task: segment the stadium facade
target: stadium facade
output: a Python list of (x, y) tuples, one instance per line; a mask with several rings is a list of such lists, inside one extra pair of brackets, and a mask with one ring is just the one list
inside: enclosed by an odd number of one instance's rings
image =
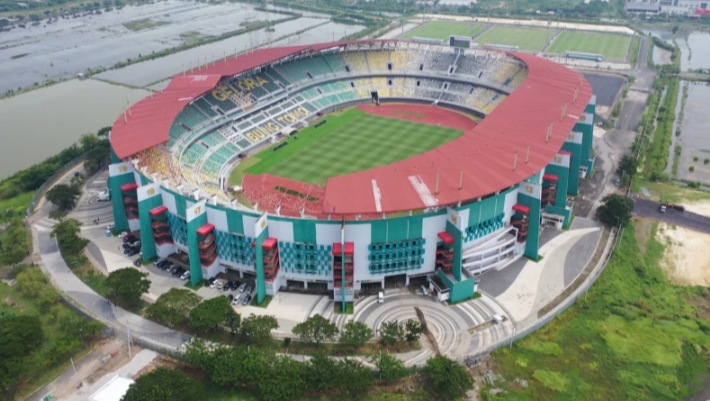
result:
[[(501, 267), (522, 256), (537, 260), (541, 228), (560, 229), (570, 224), (574, 204), (569, 197), (577, 194), (580, 180), (594, 171), (592, 148), (595, 101), (590, 84), (579, 74), (553, 62), (530, 54), (482, 49), (474, 50), (396, 40), (372, 40), (264, 49), (216, 61), (174, 77), (165, 89), (128, 108), (116, 121), (111, 134), (113, 156), (109, 182), (117, 231), (141, 231), (144, 260), (169, 257), (190, 267), (192, 283), (227, 272), (255, 278), (258, 302), (286, 287), (331, 291), (336, 301), (351, 302), (360, 290), (384, 287), (386, 279), (407, 282), (414, 277), (425, 277), (440, 298), (455, 302), (471, 297), (476, 289), (476, 274)], [(282, 178), (246, 176), (240, 188), (227, 188), (229, 172), (252, 153), (303, 128), (335, 109), (372, 101), (417, 103), (452, 109), (484, 118), (480, 123), (450, 143), (415, 157), (389, 165), (329, 179), (324, 189)]]

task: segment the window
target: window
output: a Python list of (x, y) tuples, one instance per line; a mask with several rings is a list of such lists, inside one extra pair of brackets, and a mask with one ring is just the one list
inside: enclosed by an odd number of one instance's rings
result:
[(352, 81), (350, 81), (350, 84), (352, 88), (355, 88), (355, 83)]
[(345, 65), (345, 68), (346, 72), (351, 72), (350, 67), (347, 65)]
[(388, 85), (391, 86), (393, 85), (393, 82), (390, 78), (388, 81)]
[(418, 87), (421, 86), (421, 81), (417, 80), (416, 82), (416, 86)]
[(420, 64), (419, 69), (421, 72), (423, 69), (423, 64)]
[(388, 62), (387, 64), (388, 70), (392, 70), (393, 68), (393, 66), (391, 62)]

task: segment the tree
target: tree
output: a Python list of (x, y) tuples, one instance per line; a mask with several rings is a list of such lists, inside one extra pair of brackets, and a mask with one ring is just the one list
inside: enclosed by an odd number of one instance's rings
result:
[(373, 331), (364, 323), (357, 321), (351, 321), (346, 323), (340, 337), (340, 343), (353, 348), (359, 348), (373, 338)]
[(190, 311), (198, 305), (202, 299), (199, 295), (189, 289), (173, 288), (163, 294), (157, 299), (155, 303), (151, 304), (146, 310), (148, 316), (165, 323), (170, 327), (183, 323), (187, 318)]
[(46, 193), (45, 197), (48, 201), (57, 206), (59, 210), (63, 210), (68, 211), (73, 209), (76, 203), (77, 199), (81, 194), (81, 189), (77, 186), (72, 186), (64, 184), (57, 184)]
[(59, 292), (49, 284), (47, 277), (37, 267), (32, 267), (21, 270), (23, 271), (17, 275), (18, 286), (21, 292), (35, 303), (41, 311), (46, 311), (61, 299)]
[(411, 342), (417, 341), (419, 339), (420, 335), (426, 332), (426, 326), (418, 320), (411, 319), (406, 321), (404, 326), (405, 332), (405, 337), (406, 341)]
[(239, 331), (240, 326), (241, 322), (241, 316), (230, 307), (231, 313), (229, 310), (226, 314), (224, 321), (224, 325), (230, 329), (230, 331), (233, 338)]
[(234, 313), (228, 298), (225, 296), (220, 296), (215, 298), (204, 300), (193, 309), (190, 312), (189, 317), (190, 325), (195, 329), (202, 332), (212, 331), (219, 327), (219, 325), (223, 324), (227, 315), (230, 311)]
[(258, 383), (261, 398), (267, 401), (293, 400), (300, 399), (306, 387), (306, 379), (305, 381), (306, 368), (305, 364), (288, 356), (276, 356), (269, 367), (269, 373), (261, 376)]
[(381, 343), (386, 346), (395, 344), (395, 343), (403, 341), (405, 338), (405, 330), (399, 322), (395, 320), (396, 321), (384, 322), (382, 323), (380, 329), (380, 335)]
[(473, 380), (471, 376), (464, 366), (445, 356), (437, 356), (427, 360), (426, 369), (431, 379), (433, 389), (445, 399), (453, 399), (463, 396), (465, 392), (473, 389)]
[(252, 315), (241, 322), (240, 335), (247, 344), (256, 345), (262, 345), (267, 343), (272, 339), (271, 335), (271, 331), (279, 328), (278, 322), (274, 316), (268, 315), (264, 315), (260, 316), (256, 315)]
[(335, 360), (321, 353), (317, 353), (311, 357), (306, 364), (306, 376), (307, 390), (313, 392), (327, 392), (333, 390), (338, 383), (339, 378), (338, 373), (337, 364)]
[(7, 224), (4, 230), (0, 231), (0, 264), (5, 264), (9, 265), (19, 263), (27, 256), (30, 243), (24, 223), (21, 219), (12, 219)]
[(338, 378), (336, 382), (339, 386), (340, 392), (344, 394), (363, 394), (369, 391), (374, 383), (374, 379), (372, 371), (357, 360), (347, 358), (338, 362), (337, 366), (338, 370), (337, 374)]
[(376, 366), (379, 372), (380, 379), (389, 382), (399, 381), (408, 375), (407, 369), (401, 360), (387, 353), (380, 352), (380, 355), (372, 355), (370, 358), (370, 362)]
[(134, 306), (139, 303), (141, 295), (148, 292), (151, 282), (145, 278), (149, 275), (131, 267), (127, 267), (110, 273), (105, 283), (112, 290), (113, 298), (122, 300), (128, 306)]
[(633, 199), (619, 194), (609, 194), (602, 199), (602, 204), (597, 210), (597, 216), (600, 221), (611, 226), (625, 226), (630, 220), (634, 205)]
[(28, 365), (27, 357), (41, 345), (44, 340), (44, 335), (41, 322), (37, 316), (24, 314), (16, 315), (10, 314), (8, 315), (0, 315), (0, 388), (6, 396), (12, 395), (23, 377)]
[(203, 391), (201, 382), (188, 376), (184, 373), (180, 371), (160, 367), (155, 370), (145, 375), (140, 377), (131, 385), (126, 393), (121, 399), (121, 401), (191, 401), (200, 399)]
[(637, 163), (635, 158), (630, 155), (624, 155), (620, 161), (618, 169), (619, 172), (625, 175), (632, 176), (636, 173), (637, 169)]
[(60, 223), (68, 216), (68, 212), (65, 210), (54, 210), (49, 213), (49, 217), (54, 220), (56, 220)]
[(324, 341), (332, 341), (337, 336), (338, 332), (337, 326), (317, 313), (305, 321), (295, 326), (292, 331), (296, 335), (307, 342), (315, 342), (318, 347), (320, 343)]
[(51, 237), (56, 237), (58, 242), (59, 248), (63, 255), (68, 255), (72, 256), (80, 254), (84, 249), (88, 245), (89, 241), (79, 236), (81, 223), (73, 219), (67, 219), (55, 224), (51, 233)]

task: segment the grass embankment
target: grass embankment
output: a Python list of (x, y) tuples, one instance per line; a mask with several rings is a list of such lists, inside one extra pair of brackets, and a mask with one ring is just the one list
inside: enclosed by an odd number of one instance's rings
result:
[[(506, 381), (503, 385), (507, 394), (487, 395), (487, 400), (678, 400), (697, 391), (709, 369), (708, 351), (710, 347), (710, 291), (706, 288), (673, 286), (666, 278), (659, 264), (664, 252), (664, 246), (654, 238), (657, 224), (643, 219), (631, 224), (624, 233), (622, 241), (601, 277), (590, 290), (587, 298), (578, 300), (576, 304), (544, 328), (516, 343), (512, 350), (504, 348), (493, 354)], [(514, 382), (515, 377), (528, 380), (530, 385), (524, 389)]]
[[(668, 164), (675, 117), (675, 107), (678, 97), (680, 78), (674, 77), (672, 78), (660, 78), (655, 81), (653, 90), (647, 101), (647, 109), (642, 119), (641, 125), (642, 129), (642, 140), (643, 146), (642, 150), (643, 162), (639, 163), (641, 167), (641, 173), (652, 181), (667, 180), (669, 175), (664, 172)], [(638, 142), (634, 144), (634, 152), (639, 147)]]
[(123, 26), (132, 31), (137, 31), (154, 28), (170, 24), (169, 22), (165, 21), (156, 21), (146, 18), (143, 19), (135, 20), (123, 23)]
[(703, 191), (681, 186), (668, 182), (662, 182), (658, 181), (654, 182), (642, 177), (637, 176), (634, 180), (632, 191), (639, 194), (641, 186), (645, 188), (651, 193), (650, 199), (663, 202), (677, 203), (702, 201), (710, 199), (710, 192)]
[(461, 135), (462, 131), (438, 126), (372, 115), (358, 109), (351, 109), (339, 115), (329, 115), (325, 124), (315, 129), (315, 124), (298, 133), (298, 139), (292, 138), (287, 139), (289, 145), (274, 151), (267, 149), (258, 154), (252, 159), (259, 159), (248, 167), (237, 166), (229, 183), (236, 181), (246, 173), (257, 175), (267, 173), (304, 182), (308, 182), (323, 186), (330, 177), (368, 169), (388, 164), (411, 157), (437, 147)]

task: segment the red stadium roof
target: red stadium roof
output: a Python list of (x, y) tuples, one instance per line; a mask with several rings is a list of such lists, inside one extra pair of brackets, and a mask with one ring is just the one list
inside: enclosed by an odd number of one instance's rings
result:
[[(544, 168), (560, 150), (592, 96), (592, 86), (573, 70), (548, 60), (525, 53), (509, 53), (527, 65), (529, 72), (526, 80), (517, 87), (508, 98), (476, 126), (457, 139), (440, 147), (406, 160), (377, 168), (331, 178), (327, 182), (323, 213), (343, 214), (382, 213), (421, 209), (434, 206), (453, 204), (489, 195), (512, 186), (532, 176)], [(438, 173), (439, 175), (439, 193), (434, 195)], [(552, 136), (547, 139), (551, 125)], [(459, 188), (461, 176), (463, 185)]]
[[(517, 87), (508, 98), (476, 126), (457, 139), (425, 153), (403, 161), (373, 169), (331, 178), (327, 182), (322, 212), (342, 215), (392, 212), (452, 204), (488, 195), (512, 186), (534, 175), (547, 165), (560, 150), (569, 133), (591, 98), (593, 89), (581, 75), (552, 61), (524, 53), (508, 53), (527, 65), (529, 72), (526, 80)], [(114, 125), (111, 136), (113, 150), (122, 159), (167, 141), (171, 125), (181, 110), (194, 99), (214, 88), (222, 77), (235, 75), (303, 51), (317, 51), (349, 44), (369, 41), (327, 43), (316, 45), (264, 49), (230, 58), (186, 75), (175, 77), (166, 89), (133, 105)], [(439, 177), (439, 193), (434, 195), (438, 173)], [(459, 189), (461, 176), (463, 185)]]
[(116, 120), (111, 133), (111, 140), (113, 148), (117, 156), (122, 159), (167, 141), (172, 124), (180, 112), (193, 100), (214, 88), (224, 76), (229, 76), (244, 72), (303, 50), (311, 48), (311, 46), (296, 46), (279, 48), (263, 49), (228, 59), (194, 71), (188, 75), (174, 77), (168, 87), (162, 91), (138, 102)]

